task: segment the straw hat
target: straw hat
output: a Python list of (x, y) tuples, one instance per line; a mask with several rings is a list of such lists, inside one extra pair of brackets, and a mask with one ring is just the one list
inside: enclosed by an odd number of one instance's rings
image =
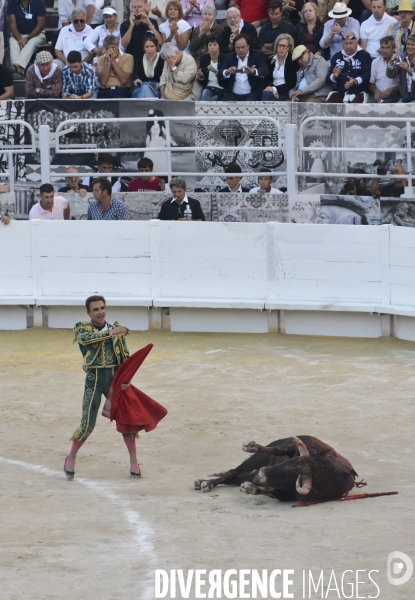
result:
[(411, 0), (401, 0), (398, 7), (398, 12), (401, 11), (413, 12), (413, 5)]
[(295, 61), (301, 57), (307, 49), (306, 46), (302, 45), (300, 45), (294, 48), (292, 55), (292, 61)]
[(344, 2), (336, 2), (336, 3), (333, 8), (328, 14), (329, 17), (334, 19), (347, 17), (351, 15), (352, 11)]

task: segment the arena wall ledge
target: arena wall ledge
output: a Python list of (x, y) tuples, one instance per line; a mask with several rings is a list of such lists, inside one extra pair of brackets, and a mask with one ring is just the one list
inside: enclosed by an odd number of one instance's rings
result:
[(270, 331), (297, 334), (377, 338), (385, 334), (415, 341), (415, 237), (413, 229), (383, 225), (379, 227), (277, 223), (219, 223), (143, 221), (114, 222), (68, 221), (47, 222), (38, 220), (15, 222), (1, 228), (0, 252), (3, 268), (0, 274), (0, 329), (23, 329), (34, 324), (58, 328), (71, 328), (77, 320), (85, 318), (84, 300), (89, 294), (101, 293), (107, 298), (109, 320), (117, 319), (134, 330), (160, 328), (175, 331), (266, 333)]

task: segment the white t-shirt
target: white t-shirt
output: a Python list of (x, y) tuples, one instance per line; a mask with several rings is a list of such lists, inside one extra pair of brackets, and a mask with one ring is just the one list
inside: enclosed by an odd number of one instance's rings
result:
[(31, 220), (35, 219), (46, 220), (64, 220), (64, 211), (68, 206), (68, 200), (61, 196), (54, 196), (54, 201), (52, 209), (50, 212), (43, 209), (40, 203), (40, 201), (34, 205), (31, 209), (29, 213), (29, 219)]
[[(178, 32), (180, 35), (185, 32), (193, 28), (183, 19), (182, 19), (177, 22)], [(171, 33), (170, 27), (169, 25), (169, 21), (166, 21), (159, 26), (159, 31), (165, 35), (166, 39), (168, 39)], [(190, 38), (188, 44), (184, 50), (184, 52), (191, 55), (189, 48)], [(176, 38), (173, 36), (171, 43), (177, 46)]]
[(94, 14), (91, 23), (92, 24), (96, 25), (97, 24), (103, 24), (104, 19), (103, 18), (104, 0), (85, 0), (86, 6), (87, 9), (89, 5), (90, 7), (92, 4), (95, 8)]
[(380, 39), (386, 36), (390, 25), (395, 25), (397, 21), (385, 12), (381, 21), (376, 21), (373, 15), (361, 24), (360, 29), (360, 40), (367, 40), (367, 46), (365, 50), (370, 54), (373, 59), (379, 57), (378, 50), (380, 46)]
[(92, 28), (88, 25), (85, 24), (84, 28), (81, 32), (77, 32), (72, 23), (71, 25), (63, 27), (60, 32), (56, 44), (55, 49), (62, 51), (65, 57), (66, 58), (70, 51), (75, 50), (80, 52), (83, 59), (88, 55), (88, 51), (86, 50), (84, 45), (88, 35), (92, 32)]
[[(271, 187), (270, 192), (267, 193), (276, 194), (283, 194), (283, 192), (277, 188), (275, 188)], [(250, 190), (250, 193), (259, 193), (260, 187), (255, 187)]]

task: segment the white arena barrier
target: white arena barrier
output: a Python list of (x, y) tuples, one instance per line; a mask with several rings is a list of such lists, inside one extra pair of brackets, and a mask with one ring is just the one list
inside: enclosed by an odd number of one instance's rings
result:
[(132, 329), (142, 330), (161, 325), (162, 308), (169, 309), (171, 331), (264, 333), (275, 330), (290, 334), (378, 337), (382, 335), (395, 335), (403, 339), (415, 340), (415, 233), (413, 229), (385, 225), (381, 227), (268, 223), (237, 223), (167, 222), (153, 221), (107, 221), (13, 222), (0, 228), (0, 250), (3, 268), (0, 274), (0, 329), (22, 329), (26, 327), (26, 306), (34, 306), (36, 311), (47, 308), (48, 327), (71, 328), (77, 320), (85, 318), (84, 301), (88, 295), (99, 293), (107, 298), (109, 321), (117, 319)]

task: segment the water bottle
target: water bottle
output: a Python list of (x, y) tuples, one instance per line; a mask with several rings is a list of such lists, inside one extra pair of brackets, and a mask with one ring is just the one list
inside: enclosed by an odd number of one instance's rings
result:
[(190, 207), (188, 203), (184, 212), (184, 217), (190, 221), (191, 219), (192, 221), (192, 212)]

